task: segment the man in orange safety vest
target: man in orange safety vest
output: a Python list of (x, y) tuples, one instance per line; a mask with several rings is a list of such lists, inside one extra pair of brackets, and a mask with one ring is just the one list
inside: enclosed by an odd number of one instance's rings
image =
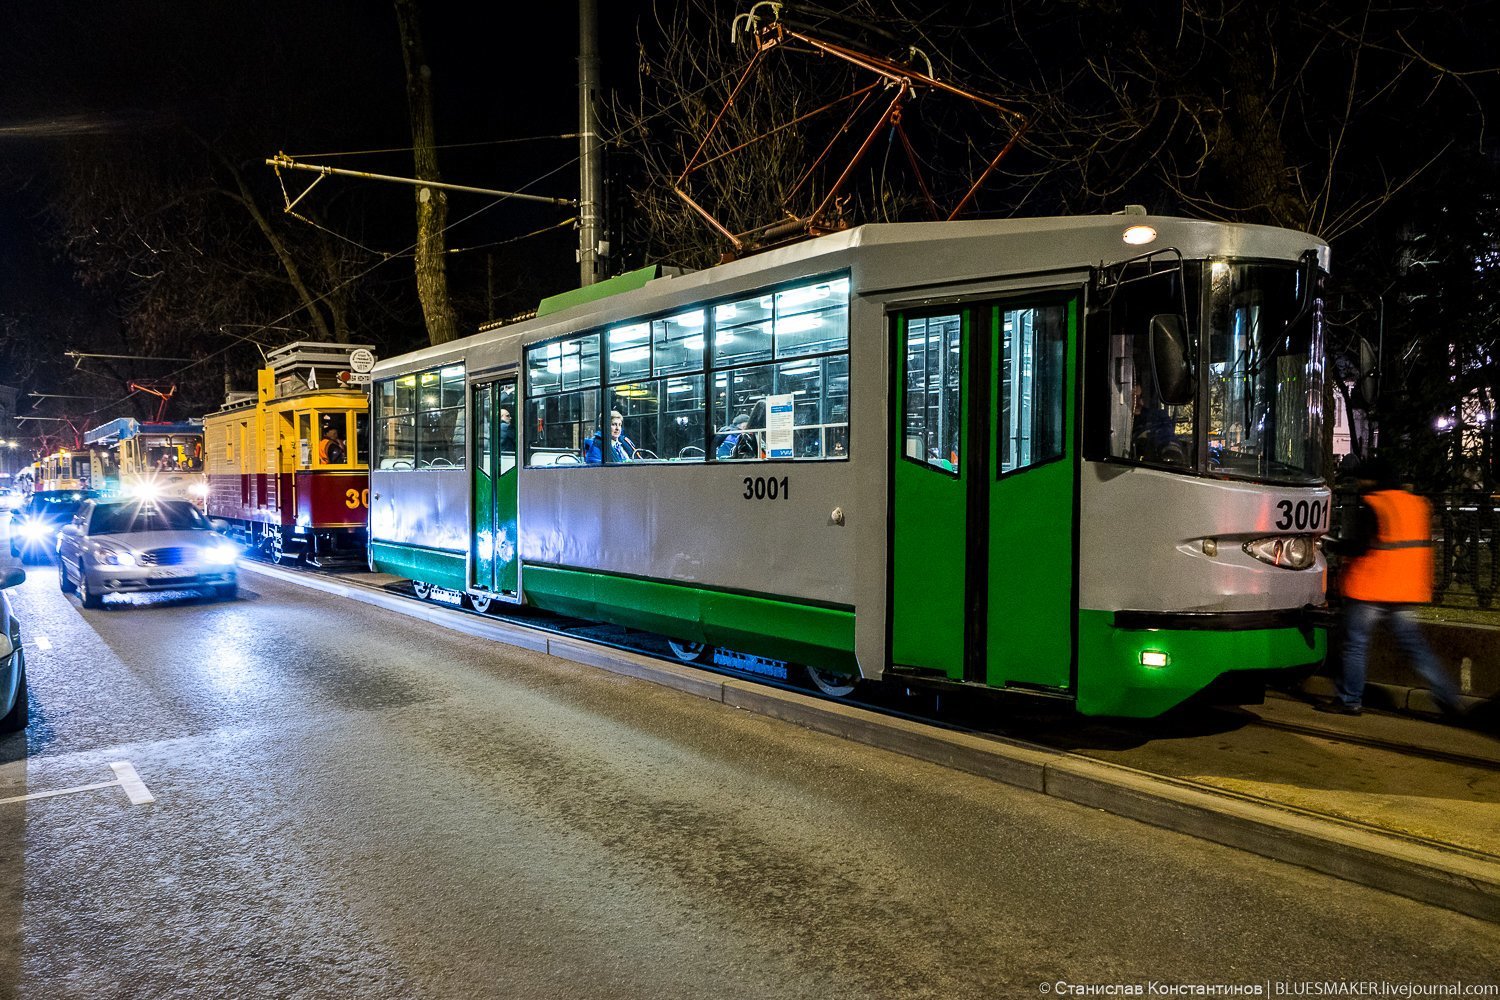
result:
[(1426, 500), (1405, 490), (1388, 461), (1378, 457), (1364, 461), (1357, 472), (1360, 502), (1351, 531), (1346, 537), (1325, 539), (1325, 547), (1346, 558), (1341, 580), (1345, 609), (1342, 669), (1337, 681), (1337, 698), (1314, 706), (1318, 711), (1359, 716), (1366, 680), (1366, 656), (1371, 634), (1381, 620), (1387, 620), (1398, 644), (1418, 674), (1428, 682), (1432, 696), (1445, 715), (1457, 715), (1462, 707), (1457, 686), (1438, 662), (1416, 622), (1414, 608), (1431, 601), (1433, 586), (1433, 544), (1431, 534), (1431, 508)]

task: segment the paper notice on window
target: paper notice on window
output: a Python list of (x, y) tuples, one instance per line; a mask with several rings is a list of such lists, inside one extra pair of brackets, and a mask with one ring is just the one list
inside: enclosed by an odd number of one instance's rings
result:
[(766, 397), (767, 413), (767, 453), (770, 458), (793, 458), (794, 418), (794, 394), (781, 395), (770, 395)]

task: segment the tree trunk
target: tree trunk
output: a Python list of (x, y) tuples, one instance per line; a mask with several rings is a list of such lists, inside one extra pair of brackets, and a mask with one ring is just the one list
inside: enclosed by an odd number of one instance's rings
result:
[(221, 161), (230, 172), (237, 186), (238, 194), (237, 198), (252, 218), (275, 253), (289, 282), (302, 302), (309, 322), (314, 327), (317, 338), (325, 342), (335, 339), (319, 306), (318, 299), (308, 287), (302, 276), (296, 259), (262, 212), (240, 170), (225, 157), (221, 156)]
[[(437, 189), (422, 187), (416, 189), (417, 233), (415, 264), (417, 286), (431, 345), (444, 343), (459, 337), (458, 322), (448, 294), (445, 261), (446, 193)], [(394, 0), (401, 38), (406, 75), (416, 177), (421, 180), (440, 181), (437, 163), (430, 67), (426, 64), (416, 0)]]

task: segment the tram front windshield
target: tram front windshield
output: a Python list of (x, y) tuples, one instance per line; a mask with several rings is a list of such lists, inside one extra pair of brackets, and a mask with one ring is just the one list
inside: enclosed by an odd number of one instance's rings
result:
[[(1312, 483), (1322, 478), (1322, 387), (1320, 309), (1303, 307), (1306, 271), (1295, 264), (1210, 261), (1158, 267), (1154, 272), (1125, 272), (1126, 282), (1099, 290), (1102, 306), (1094, 321), (1103, 321), (1107, 336), (1091, 338), (1091, 450), (1099, 457), (1213, 476), (1290, 483)], [(1159, 335), (1153, 345), (1153, 318), (1181, 316), (1186, 305), (1187, 323), (1180, 325), (1186, 370), (1173, 376), (1171, 360)]]

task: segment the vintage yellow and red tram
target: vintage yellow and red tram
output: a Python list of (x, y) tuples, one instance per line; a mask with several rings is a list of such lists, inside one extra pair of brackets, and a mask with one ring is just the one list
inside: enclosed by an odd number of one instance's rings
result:
[(258, 372), (256, 391), (231, 393), (224, 406), (204, 418), (209, 517), (226, 522), (230, 532), (271, 559), (296, 558), (316, 562), (338, 556), (364, 559), (368, 505), (368, 395), (350, 371), (371, 364), (368, 346), (299, 341), (267, 354), (267, 366)]

